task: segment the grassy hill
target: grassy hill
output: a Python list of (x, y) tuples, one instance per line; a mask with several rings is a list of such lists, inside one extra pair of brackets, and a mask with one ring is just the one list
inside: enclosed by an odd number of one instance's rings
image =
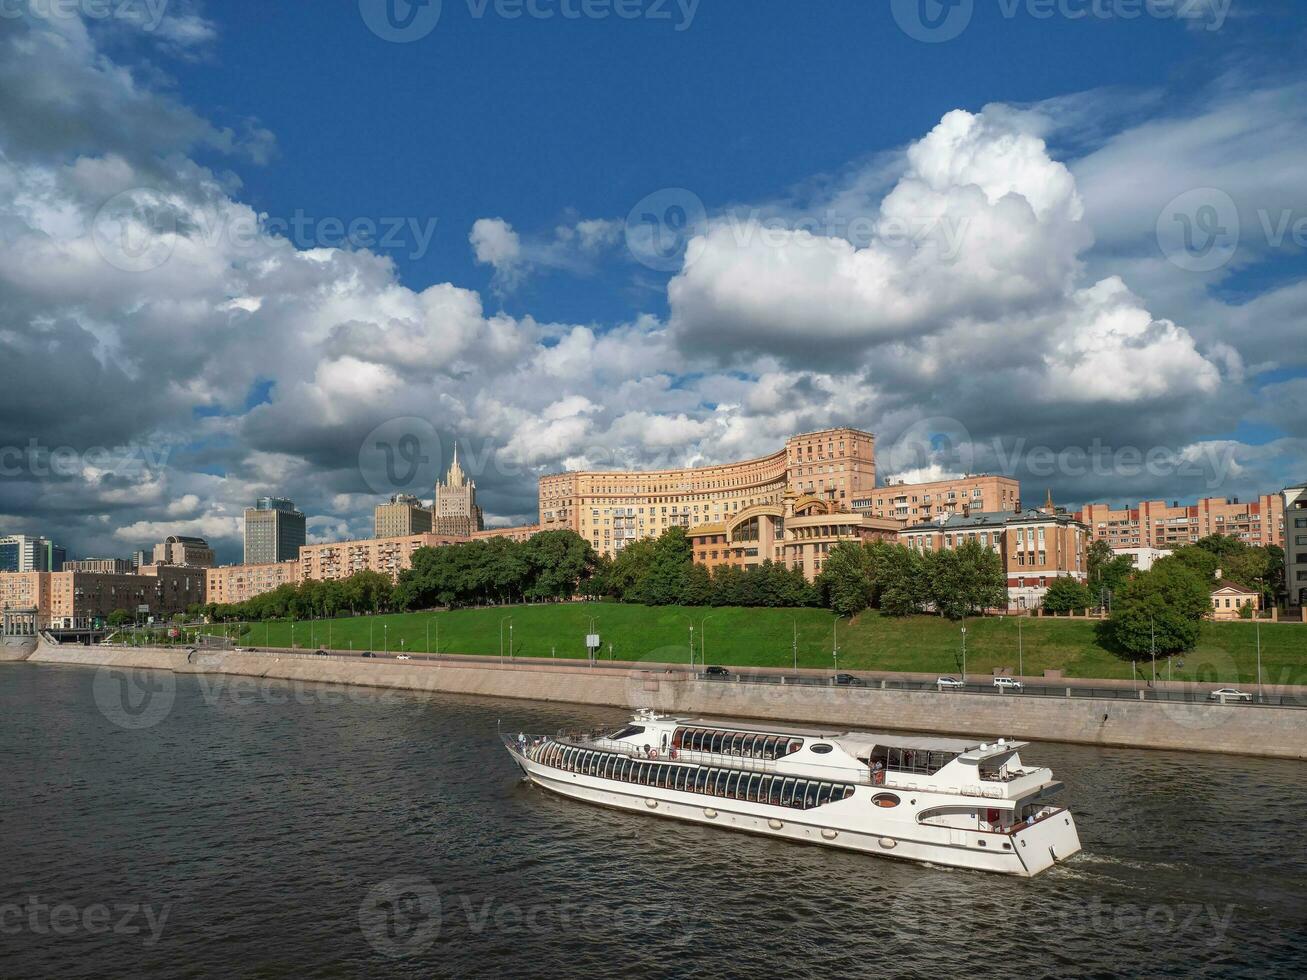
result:
[[(689, 663), (690, 628), (693, 623), (697, 661), (704, 640), (708, 664), (791, 667), (796, 634), (799, 667), (832, 669), (833, 633), (838, 635), (840, 669), (957, 673), (961, 663), (961, 625), (928, 615), (898, 620), (867, 611), (853, 621), (837, 620), (829, 610), (799, 609), (651, 607), (605, 603), (568, 603), (351, 618), (294, 623), (294, 645), (310, 649), (328, 645), (336, 649), (483, 654), (495, 655), (509, 651), (510, 624), (514, 657), (585, 657), (584, 640), (592, 619), (603, 640), (603, 659)], [(1129, 678), (1131, 667), (1097, 642), (1096, 623), (1082, 620), (1022, 619), (1025, 674), (1037, 675), (1047, 668), (1059, 668), (1069, 677)], [(1205, 624), (1199, 646), (1172, 664), (1173, 677), (1246, 683), (1255, 682), (1256, 645), (1254, 627), (1246, 623)], [(1263, 678), (1267, 683), (1307, 683), (1307, 625), (1265, 625), (1261, 627)], [(967, 673), (987, 673), (995, 666), (1018, 667), (1018, 620), (994, 618), (967, 621)], [(291, 646), (290, 622), (254, 623), (242, 640), (250, 645)], [(1165, 676), (1165, 661), (1158, 661), (1159, 676)]]

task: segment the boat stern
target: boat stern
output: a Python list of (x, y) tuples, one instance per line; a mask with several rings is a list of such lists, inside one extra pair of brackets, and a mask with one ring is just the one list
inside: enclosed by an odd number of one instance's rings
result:
[(1020, 860), (1025, 875), (1032, 877), (1066, 860), (1081, 850), (1081, 845), (1073, 816), (1069, 810), (1060, 809), (1040, 819), (1013, 832), (1011, 836), (1014, 850)]

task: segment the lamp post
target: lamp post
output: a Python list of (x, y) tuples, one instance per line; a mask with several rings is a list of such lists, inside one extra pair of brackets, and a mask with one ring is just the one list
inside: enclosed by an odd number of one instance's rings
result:
[(689, 638), (690, 660), (690, 666), (693, 667), (694, 661), (694, 626), (692, 618), (689, 625)]
[(1258, 695), (1259, 703), (1264, 703), (1264, 693), (1262, 679), (1261, 656), (1260, 629), (1260, 622), (1255, 623), (1257, 655), (1257, 673)]
[(835, 667), (835, 673), (838, 674), (838, 639), (837, 635), (838, 615), (833, 623), (833, 655)]
[(383, 652), (388, 653), (388, 623), (383, 623)]
[(501, 664), (503, 659), (503, 626), (505, 622), (511, 622), (511, 616), (501, 618), (499, 625), (500, 655)]
[(962, 681), (965, 686), (966, 683), (966, 638), (967, 630), (964, 625), (961, 629), (962, 651)]
[(509, 624), (509, 658), (513, 659), (514, 654), (513, 637), (513, 631), (514, 625), (510, 617)]
[(1153, 614), (1150, 613), (1150, 653), (1152, 664), (1152, 682), (1155, 687), (1157, 678), (1156, 675), (1156, 663), (1155, 659), (1156, 655), (1155, 631)]
[(1023, 660), (1023, 647), (1022, 624), (1022, 617), (1018, 616), (1018, 641), (1019, 663), (1019, 677), (1024, 677)]
[(797, 653), (797, 618), (792, 616), (793, 628), (793, 638), (792, 643), (793, 665), (794, 669), (796, 672), (798, 668)]
[(375, 642), (374, 631), (375, 623), (370, 617), (369, 624), (369, 650), (375, 650)]
[(291, 642), (290, 644), (291, 650), (295, 650), (294, 632), (295, 624), (292, 618), (290, 626), (290, 638)]
[(706, 622), (712, 615), (706, 615), (701, 619), (700, 630), (700, 660), (702, 664), (706, 665)]

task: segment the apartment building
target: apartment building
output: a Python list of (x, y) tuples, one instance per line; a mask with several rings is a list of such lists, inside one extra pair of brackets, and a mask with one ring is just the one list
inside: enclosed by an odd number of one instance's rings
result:
[(173, 535), (168, 537), (162, 542), (153, 546), (153, 564), (202, 567), (207, 568), (213, 566), (215, 557), (213, 550), (203, 538)]
[(854, 499), (851, 506), (854, 511), (878, 518), (891, 518), (908, 525), (928, 520), (940, 514), (966, 514), (974, 511), (989, 513), (1021, 511), (1020, 483), (1014, 479), (986, 474), (953, 479), (911, 484), (900, 482), (888, 484)]
[(293, 585), (299, 582), (300, 562), (296, 559), (285, 562), (250, 565), (233, 565), (206, 569), (206, 602), (225, 605), (239, 603), (287, 584)]
[(308, 545), (301, 547), (298, 562), (300, 580), (319, 580), (342, 579), (361, 571), (375, 571), (397, 578), (401, 571), (411, 566), (411, 555), (420, 548), (467, 542), (466, 537), (431, 534), (419, 534), (398, 537), (345, 541)]
[(1307, 483), (1283, 490), (1281, 497), (1285, 518), (1284, 547), (1286, 558), (1286, 588), (1289, 604), (1307, 608)]
[(396, 494), (391, 496), (388, 503), (377, 505), (374, 509), (374, 537), (380, 538), (407, 536), (432, 532), (433, 522), (432, 510), (423, 506), (419, 499), (409, 494)]
[(930, 522), (914, 525), (903, 530), (899, 536), (903, 543), (924, 553), (957, 548), (972, 540), (1001, 554), (1006, 572), (1010, 610), (1039, 608), (1051, 582), (1057, 577), (1070, 576), (1084, 583), (1087, 576), (1086, 564), (1088, 541), (1087, 528), (1073, 517), (1047, 507), (1041, 510), (1028, 510), (1021, 513), (973, 513), (969, 515), (940, 515)]
[(112, 612), (120, 609), (142, 617), (163, 620), (205, 601), (206, 569), (195, 567), (167, 565), (149, 565), (139, 573), (125, 574), (73, 571), (0, 573), (0, 605), (4, 608), (36, 608), (39, 628), (83, 629), (102, 624)]
[(612, 557), (633, 540), (659, 535), (669, 527), (695, 528), (710, 524), (733, 523), (752, 507), (783, 508), (786, 494), (812, 497), (833, 510), (850, 510), (852, 499), (863, 497), (875, 487), (874, 436), (853, 428), (836, 428), (792, 436), (781, 451), (749, 460), (708, 466), (650, 471), (593, 471), (552, 474), (539, 480), (539, 508), (541, 529), (573, 529), (601, 553)]
[(1284, 496), (1272, 493), (1245, 503), (1225, 498), (1204, 498), (1191, 505), (1182, 505), (1178, 502), (1144, 501), (1134, 508), (1112, 509), (1108, 504), (1091, 504), (1081, 508), (1074, 516), (1089, 528), (1093, 539), (1104, 540), (1115, 550), (1145, 547), (1171, 549), (1193, 543), (1201, 538), (1215, 534), (1233, 536), (1252, 546), (1284, 545)]

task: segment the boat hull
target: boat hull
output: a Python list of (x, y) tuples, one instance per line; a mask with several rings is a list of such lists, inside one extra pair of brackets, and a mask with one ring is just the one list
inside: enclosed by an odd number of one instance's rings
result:
[(1073, 817), (1065, 810), (1011, 834), (968, 831), (917, 823), (912, 814), (928, 807), (923, 806), (892, 819), (870, 804), (873, 787), (859, 787), (854, 797), (811, 810), (801, 810), (616, 781), (558, 769), (539, 763), (510, 746), (512, 756), (530, 782), (568, 798), (614, 808), (772, 837), (856, 851), (882, 857), (1027, 877), (1042, 873), (1081, 849)]

